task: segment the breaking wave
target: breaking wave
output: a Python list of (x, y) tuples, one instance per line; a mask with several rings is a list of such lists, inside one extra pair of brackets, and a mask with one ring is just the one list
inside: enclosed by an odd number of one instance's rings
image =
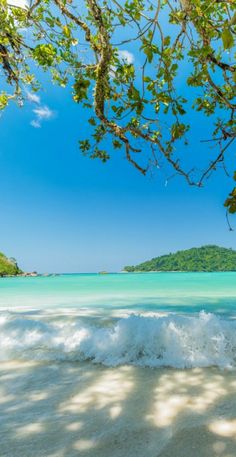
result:
[(236, 322), (222, 319), (213, 314), (202, 312), (197, 316), (188, 317), (171, 315), (165, 317), (137, 315), (132, 315), (105, 325), (102, 321), (98, 324), (84, 322), (83, 319), (74, 317), (69, 319), (65, 315), (62, 320), (26, 316), (7, 313), (0, 316), (0, 360), (6, 360), (17, 359), (51, 361), (84, 361), (89, 360), (95, 363), (100, 363), (110, 367), (126, 364), (153, 367), (168, 367), (185, 368), (217, 366), (223, 368), (236, 366)]

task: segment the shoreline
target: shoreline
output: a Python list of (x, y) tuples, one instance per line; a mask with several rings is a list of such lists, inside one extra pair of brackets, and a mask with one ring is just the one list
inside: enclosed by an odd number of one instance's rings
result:
[(132, 274), (137, 274), (160, 273), (202, 273), (236, 273), (236, 269), (234, 270), (208, 270), (210, 271), (202, 270), (197, 270), (193, 271), (187, 270), (160, 270), (142, 271), (143, 270), (135, 271), (129, 271), (131, 272), (126, 271), (122, 271), (119, 273)]
[(12, 275), (0, 274), (0, 278), (33, 278), (42, 277), (44, 278), (58, 276), (63, 276), (84, 275), (95, 275), (105, 277), (103, 276), (126, 274), (130, 275), (139, 274), (137, 275), (143, 274), (166, 273), (191, 273), (189, 274), (198, 273), (236, 273), (236, 270), (214, 270), (208, 271), (200, 270), (196, 271), (184, 270), (167, 270), (137, 271), (126, 271), (120, 270), (122, 271), (115, 271), (103, 273), (95, 271), (96, 272), (89, 272), (85, 271), (81, 272), (65, 273), (66, 272), (60, 273), (44, 273), (28, 272)]
[(33, 273), (25, 273), (13, 275), (0, 275), (0, 279), (3, 278), (8, 278), (25, 277), (23, 278), (30, 277), (50, 277), (61, 276), (61, 274), (59, 273), (45, 273), (39, 274), (41, 273), (37, 273), (31, 272)]
[(226, 270), (218, 271), (220, 270), (204, 271), (200, 271), (171, 270), (166, 271), (162, 270), (155, 270), (151, 271), (140, 271), (128, 272), (124, 271), (114, 272), (106, 272), (105, 274), (98, 272), (93, 272), (63, 273), (27, 273), (12, 275), (0, 275), (0, 279), (7, 278), (21, 278), (50, 277), (66, 276), (81, 275), (95, 275), (105, 277), (103, 276), (126, 274), (130, 275), (135, 274), (139, 275), (140, 274), (151, 274), (158, 273), (156, 274), (163, 273), (180, 273), (187, 274), (185, 273), (193, 274), (202, 273), (206, 274), (217, 273), (236, 273), (236, 270)]

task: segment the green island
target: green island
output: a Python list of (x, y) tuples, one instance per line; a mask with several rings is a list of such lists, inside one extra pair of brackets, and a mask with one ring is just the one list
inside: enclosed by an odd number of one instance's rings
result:
[(21, 269), (18, 267), (17, 262), (14, 258), (10, 258), (6, 257), (3, 253), (0, 252), (0, 277), (5, 276), (13, 276), (18, 275), (23, 273)]
[(162, 271), (183, 271), (196, 272), (227, 271), (236, 271), (236, 251), (230, 248), (226, 248), (213, 245), (207, 245), (205, 246), (192, 248), (187, 250), (182, 250), (175, 253), (171, 253), (157, 257), (134, 266), (125, 266), (123, 271), (128, 272), (139, 272)]

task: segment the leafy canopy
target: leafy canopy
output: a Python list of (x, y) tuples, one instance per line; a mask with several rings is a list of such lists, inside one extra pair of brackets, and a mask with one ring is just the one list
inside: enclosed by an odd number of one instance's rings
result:
[(7, 258), (4, 254), (0, 252), (0, 276), (11, 275), (16, 275), (22, 273), (22, 272), (18, 266), (16, 260), (13, 258)]
[[(79, 144), (82, 152), (92, 158), (99, 158), (104, 162), (108, 160), (112, 142), (114, 149), (124, 149), (127, 160), (145, 175), (149, 169), (166, 165), (177, 174), (183, 175), (190, 185), (202, 186), (219, 164), (224, 165), (225, 154), (236, 138), (235, 108), (236, 83), (235, 50), (236, 22), (236, 0), (156, 0), (122, 0), (33, 0), (28, 10), (9, 6), (10, 0), (0, 0), (0, 62), (5, 80), (0, 97), (0, 109), (4, 109), (13, 98), (20, 105), (24, 104), (25, 90), (38, 91), (40, 86), (35, 75), (35, 65), (50, 73), (53, 81), (63, 87), (72, 84), (73, 100), (91, 111), (89, 122), (94, 130), (89, 138), (80, 138)], [(177, 156), (177, 143), (181, 146), (178, 151), (188, 144), (188, 136), (190, 128), (188, 114), (192, 109), (213, 120), (210, 142), (212, 157), (205, 171), (197, 172), (198, 158), (194, 158), (196, 167), (189, 170), (183, 158)], [(139, 66), (125, 56), (124, 47), (130, 44), (139, 50)], [(224, 204), (230, 212), (236, 212), (236, 187)]]

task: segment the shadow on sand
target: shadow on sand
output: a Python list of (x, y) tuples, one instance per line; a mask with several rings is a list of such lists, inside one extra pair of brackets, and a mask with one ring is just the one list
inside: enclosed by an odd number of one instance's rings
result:
[(1, 457), (141, 457), (236, 457), (236, 383), (235, 372), (215, 369), (196, 369), (183, 371), (171, 369), (151, 369), (128, 366), (108, 368), (88, 363), (55, 363), (12, 362), (0, 364), (0, 453)]

